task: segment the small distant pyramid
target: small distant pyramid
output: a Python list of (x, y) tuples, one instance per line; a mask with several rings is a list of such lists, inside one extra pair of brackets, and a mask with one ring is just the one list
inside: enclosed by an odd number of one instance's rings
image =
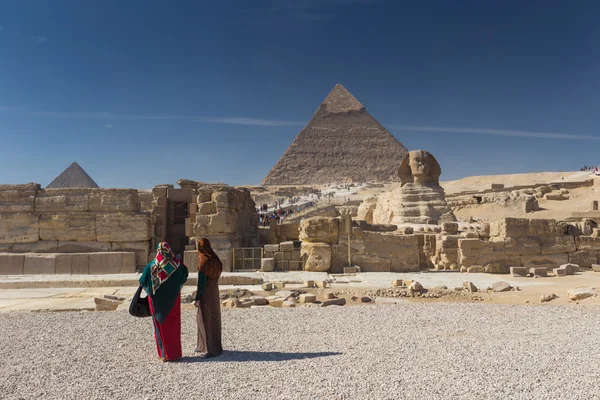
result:
[(85, 171), (78, 163), (74, 162), (49, 184), (46, 188), (100, 188), (96, 183)]
[(345, 88), (340, 83), (336, 85), (317, 110), (307, 125), (298, 135), (280, 159), (266, 176), (261, 184), (268, 185), (319, 184), (367, 181), (390, 181), (395, 179), (401, 162), (408, 150), (396, 138), (373, 118), (359, 101)]

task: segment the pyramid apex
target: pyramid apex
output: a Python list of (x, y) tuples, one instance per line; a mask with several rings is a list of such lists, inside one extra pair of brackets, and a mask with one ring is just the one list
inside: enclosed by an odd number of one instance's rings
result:
[(45, 188), (100, 188), (97, 184), (76, 161), (74, 162), (67, 168)]
[(363, 111), (365, 108), (344, 86), (339, 83), (337, 83), (332, 90), (321, 104), (321, 109), (325, 109), (328, 114), (341, 114), (353, 111)]

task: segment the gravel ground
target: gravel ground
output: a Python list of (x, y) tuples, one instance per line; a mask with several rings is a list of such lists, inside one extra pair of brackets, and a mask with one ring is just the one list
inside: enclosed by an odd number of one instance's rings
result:
[(282, 309), (271, 308), (223, 310), (225, 355), (207, 360), (192, 357), (195, 339), (195, 319), (192, 311), (183, 311), (183, 342), (185, 359), (181, 362), (163, 364), (157, 359), (150, 320), (132, 318), (125, 312), (33, 313), (0, 314), (0, 332), (4, 352), (0, 366), (0, 399), (38, 398), (47, 399), (180, 399), (195, 398), (218, 399), (391, 399), (404, 398), (435, 399), (590, 399), (600, 397), (600, 347), (597, 342), (600, 329), (597, 307), (510, 306), (438, 303), (380, 306)]

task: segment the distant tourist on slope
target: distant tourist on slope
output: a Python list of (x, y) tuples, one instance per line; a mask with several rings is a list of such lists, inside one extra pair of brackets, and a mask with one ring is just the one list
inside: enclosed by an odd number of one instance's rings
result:
[(181, 320), (180, 293), (182, 285), (186, 282), (188, 275), (188, 270), (180, 260), (176, 259), (168, 243), (163, 242), (158, 245), (156, 257), (153, 261), (147, 264), (139, 281), (148, 295), (150, 310), (151, 311), (158, 354), (162, 361), (174, 361), (182, 358), (181, 335)]
[(195, 305), (197, 309), (197, 325), (198, 331), (196, 352), (200, 353), (205, 357), (213, 357), (221, 355), (223, 351), (221, 337), (221, 314), (218, 281), (223, 269), (222, 264), (219, 258), (212, 248), (209, 239), (203, 238), (198, 241), (198, 280)]

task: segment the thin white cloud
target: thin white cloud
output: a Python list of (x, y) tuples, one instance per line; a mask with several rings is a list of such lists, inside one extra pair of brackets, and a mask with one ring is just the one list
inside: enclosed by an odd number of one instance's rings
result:
[(37, 43), (41, 44), (45, 44), (49, 39), (45, 36), (35, 36), (34, 39)]
[(111, 129), (113, 127), (112, 124), (105, 124), (105, 126), (104, 127), (108, 129)]
[(461, 133), (487, 135), (518, 137), (540, 138), (547, 139), (559, 139), (582, 140), (600, 141), (600, 137), (585, 135), (580, 135), (564, 133), (555, 133), (515, 130), (500, 129), (478, 128), (437, 127), (433, 126), (416, 126), (394, 125), (390, 125), (390, 128), (394, 130), (421, 132), (454, 133)]
[(75, 119), (101, 119), (143, 121), (190, 121), (221, 124), (235, 125), (266, 126), (274, 127), (281, 126), (305, 126), (303, 122), (272, 119), (268, 119), (241, 117), (218, 117), (198, 116), (176, 115), (147, 115), (123, 114), (108, 112), (72, 112), (26, 110), (3, 106), (0, 106), (0, 112), (7, 112), (19, 115), (43, 117), (48, 118)]

